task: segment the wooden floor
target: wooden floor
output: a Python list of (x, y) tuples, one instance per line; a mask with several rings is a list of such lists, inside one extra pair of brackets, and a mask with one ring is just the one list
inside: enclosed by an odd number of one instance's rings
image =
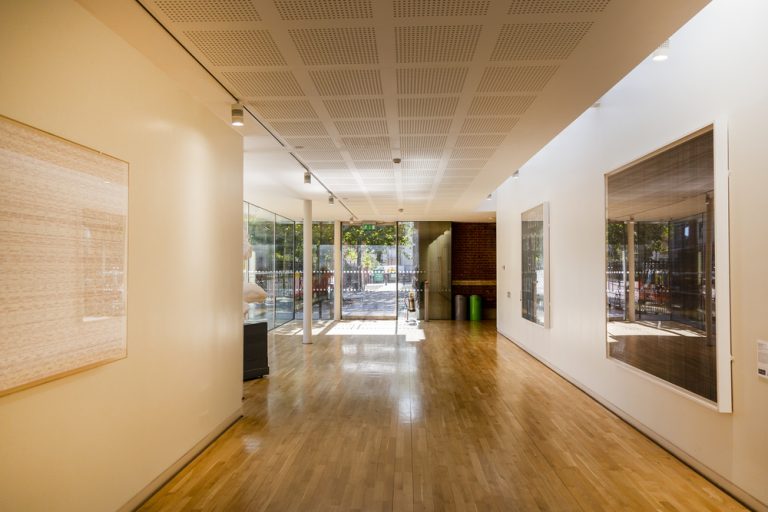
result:
[[(244, 417), (147, 502), (141, 510), (302, 511), (448, 511), (623, 510), (704, 511), (743, 510), (735, 501), (494, 331), (495, 323), (458, 323), (435, 321), (396, 337), (392, 322), (345, 322), (326, 325), (312, 346), (302, 346), (299, 336), (278, 334), (270, 339), (270, 377), (245, 383)], [(278, 330), (290, 334), (298, 328), (294, 322)]]

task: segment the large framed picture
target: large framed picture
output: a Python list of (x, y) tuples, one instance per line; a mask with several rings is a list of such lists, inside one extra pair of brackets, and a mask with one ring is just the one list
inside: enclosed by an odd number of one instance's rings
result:
[(0, 116), (0, 395), (9, 393), (126, 357), (126, 323), (128, 163), (13, 120)]
[(549, 327), (550, 316), (549, 299), (549, 204), (545, 202), (522, 213), (521, 218), (521, 305), (522, 317), (545, 328)]

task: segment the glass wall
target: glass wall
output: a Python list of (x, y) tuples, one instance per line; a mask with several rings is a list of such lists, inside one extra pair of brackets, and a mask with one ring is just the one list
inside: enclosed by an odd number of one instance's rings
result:
[(609, 356), (633, 366), (711, 401), (717, 401), (716, 346), (715, 326), (714, 185), (713, 132), (708, 131), (607, 177), (606, 282)]
[[(334, 222), (313, 222), (312, 236), (313, 278), (313, 319), (333, 319), (335, 278), (334, 273)], [(295, 319), (303, 319), (303, 223), (297, 222), (295, 226), (295, 232), (296, 248), (294, 257), (295, 265)]]
[(251, 251), (244, 251), (244, 282), (257, 283), (266, 293), (266, 298), (263, 302), (250, 304), (245, 314), (245, 320), (250, 322), (267, 321), (269, 330), (293, 319), (293, 288), (294, 222), (244, 201), (244, 236)]
[[(398, 316), (400, 320), (426, 318), (427, 308), (430, 319), (451, 319), (451, 222), (428, 222), (398, 222)], [(416, 311), (406, 315), (410, 297), (414, 298)]]

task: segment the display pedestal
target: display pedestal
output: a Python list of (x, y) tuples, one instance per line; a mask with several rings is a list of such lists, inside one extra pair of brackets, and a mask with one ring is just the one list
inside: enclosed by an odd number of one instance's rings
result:
[(269, 373), (268, 361), (267, 326), (267, 322), (255, 322), (244, 324), (244, 329), (243, 376), (243, 380), (249, 380), (263, 377)]

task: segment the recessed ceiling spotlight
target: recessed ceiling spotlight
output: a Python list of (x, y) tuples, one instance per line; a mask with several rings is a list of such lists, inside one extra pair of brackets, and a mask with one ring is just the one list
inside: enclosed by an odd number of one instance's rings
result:
[(238, 103), (231, 106), (231, 125), (241, 127), (239, 126), (244, 126), (244, 111), (243, 106)]
[(305, 169), (304, 176), (304, 184), (311, 184), (311, 179), (312, 177), (310, 171), (306, 170)]
[(399, 208), (398, 211), (399, 213), (403, 213), (404, 211), (404, 209), (403, 208)]
[(652, 56), (652, 60), (656, 62), (661, 62), (666, 61), (669, 57), (669, 39), (667, 39), (653, 52)]

